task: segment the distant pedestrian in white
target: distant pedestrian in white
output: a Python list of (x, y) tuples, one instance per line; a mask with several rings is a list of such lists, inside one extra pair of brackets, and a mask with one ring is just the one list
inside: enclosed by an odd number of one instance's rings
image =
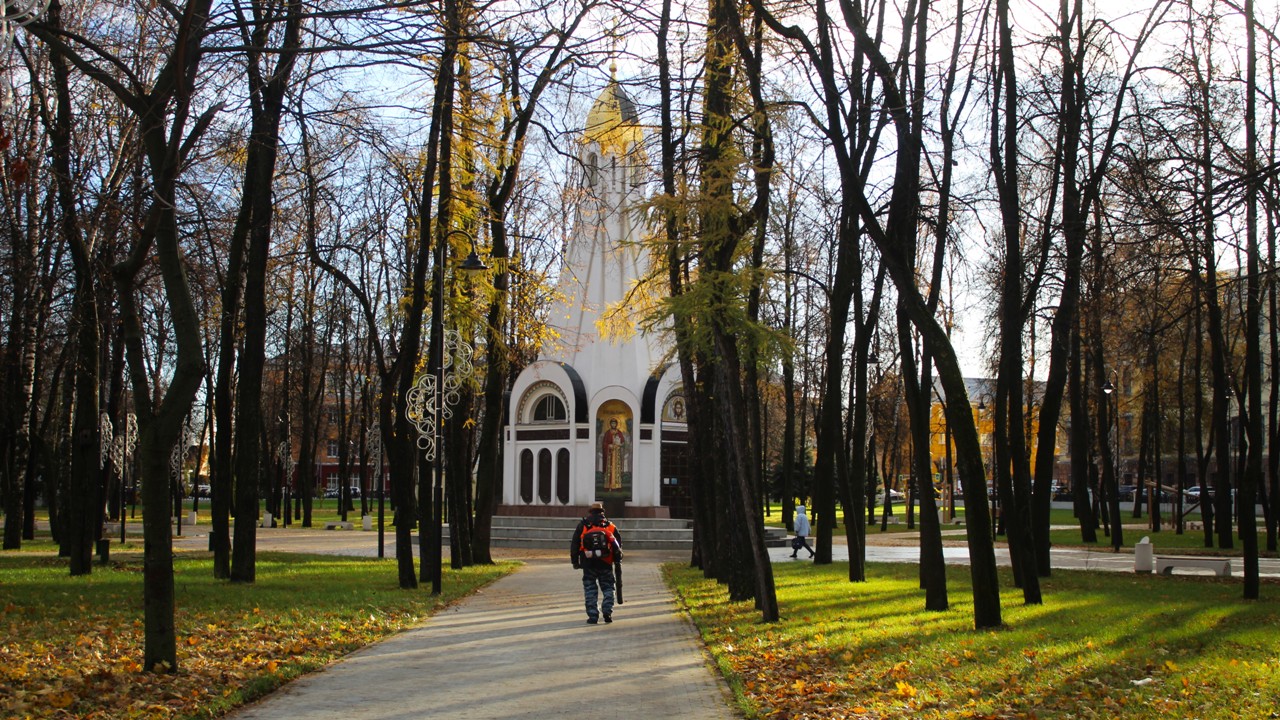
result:
[(808, 550), (810, 557), (813, 558), (815, 554), (813, 549), (807, 542), (806, 537), (810, 532), (810, 523), (807, 517), (805, 506), (801, 504), (796, 507), (794, 518), (794, 526), (795, 536), (791, 543), (793, 550), (791, 558), (797, 558), (797, 554), (801, 548)]

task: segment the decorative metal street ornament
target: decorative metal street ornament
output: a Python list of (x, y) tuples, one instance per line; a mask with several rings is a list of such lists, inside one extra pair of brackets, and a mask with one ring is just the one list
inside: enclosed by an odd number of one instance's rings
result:
[(169, 461), (169, 466), (172, 478), (175, 480), (180, 480), (180, 473), (183, 462), (182, 440), (180, 440), (172, 449)]
[(99, 445), (100, 469), (105, 468), (108, 459), (114, 459), (111, 452), (113, 443), (112, 440), (114, 433), (112, 422), (108, 413), (104, 411), (100, 413), (100, 428)]
[(282, 440), (277, 447), (277, 456), (284, 474), (285, 481), (288, 482), (292, 475), (297, 463), (291, 455), (291, 446), (288, 440)]
[(366, 444), (374, 470), (373, 476), (375, 480), (378, 511), (378, 557), (382, 559), (385, 555), (384, 526), (384, 502), (385, 486), (382, 481), (383, 447), (380, 424), (376, 422), (366, 430)]
[(437, 388), (438, 383), (435, 374), (428, 372), (419, 376), (409, 391), (406, 401), (407, 416), (418, 431), (418, 447), (423, 451), (428, 462), (436, 458), (439, 423), (438, 418), (449, 419), (452, 415), (452, 407), (459, 402), (461, 388), (474, 372), (472, 361), (474, 351), (457, 330), (446, 330), (444, 338), (443, 372), (444, 378), (442, 394)]
[(196, 441), (196, 435), (188, 423), (184, 418), (183, 429), (179, 443), (171, 450), (170, 465), (171, 474), (175, 481), (181, 481), (181, 472), (189, 451), (190, 446)]
[(125, 440), (125, 445), (126, 459), (131, 459), (136, 451), (138, 437), (138, 429), (136, 417), (135, 413), (129, 412), (126, 417)]
[(117, 479), (123, 480), (125, 473), (126, 449), (126, 439), (123, 434), (115, 436), (111, 445), (111, 456), (114, 469)]
[(380, 425), (376, 423), (366, 430), (366, 445), (368, 449), (371, 464), (373, 465), (375, 473), (380, 477), (382, 465), (382, 451), (383, 453)]
[(417, 378), (408, 393), (406, 400), (406, 410), (408, 418), (418, 431), (418, 448), (424, 451), (428, 460), (434, 460), (436, 452), (437, 426), (437, 377), (431, 373), (424, 373)]
[(0, 20), (19, 26), (24, 26), (35, 20), (38, 16), (44, 13), (50, 4), (49, 0), (6, 0), (0, 7)]
[[(14, 38), (18, 28), (26, 25), (35, 20), (47, 10), (51, 0), (6, 0), (0, 3), (0, 53), (6, 54), (12, 49)], [(5, 106), (10, 102), (10, 95), (6, 92), (4, 98)]]

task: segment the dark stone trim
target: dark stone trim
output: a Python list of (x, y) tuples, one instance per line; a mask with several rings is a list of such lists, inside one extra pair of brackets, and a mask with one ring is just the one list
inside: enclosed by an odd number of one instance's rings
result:
[(640, 424), (645, 425), (651, 425), (655, 423), (656, 413), (657, 392), (662, 378), (672, 363), (666, 363), (659, 367), (647, 380), (642, 395)]
[(516, 441), (523, 441), (570, 440), (570, 431), (566, 428), (561, 429), (540, 429), (532, 430), (518, 429), (516, 433)]
[(589, 421), (586, 389), (581, 377), (574, 368), (566, 363), (558, 362), (557, 364), (563, 369), (568, 377), (573, 390), (572, 409), (572, 414), (569, 420), (571, 424), (576, 422), (580, 423)]

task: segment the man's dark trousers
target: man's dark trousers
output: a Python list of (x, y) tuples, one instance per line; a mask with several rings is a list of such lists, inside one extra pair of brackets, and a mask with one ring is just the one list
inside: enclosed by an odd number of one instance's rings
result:
[[(597, 565), (593, 563), (583, 566), (583, 580), (586, 610), (590, 622), (598, 621), (600, 612), (607, 617), (611, 616), (615, 597), (615, 580), (612, 566), (604, 563)], [(603, 601), (597, 610), (601, 592), (603, 593)]]

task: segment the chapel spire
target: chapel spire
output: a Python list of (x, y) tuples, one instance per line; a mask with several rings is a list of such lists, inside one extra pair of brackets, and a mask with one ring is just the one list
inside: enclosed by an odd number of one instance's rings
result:
[(639, 145), (644, 138), (635, 104), (618, 82), (615, 64), (611, 68), (611, 79), (608, 85), (596, 100), (587, 117), (582, 140), (584, 144), (597, 143), (603, 156), (623, 157)]

